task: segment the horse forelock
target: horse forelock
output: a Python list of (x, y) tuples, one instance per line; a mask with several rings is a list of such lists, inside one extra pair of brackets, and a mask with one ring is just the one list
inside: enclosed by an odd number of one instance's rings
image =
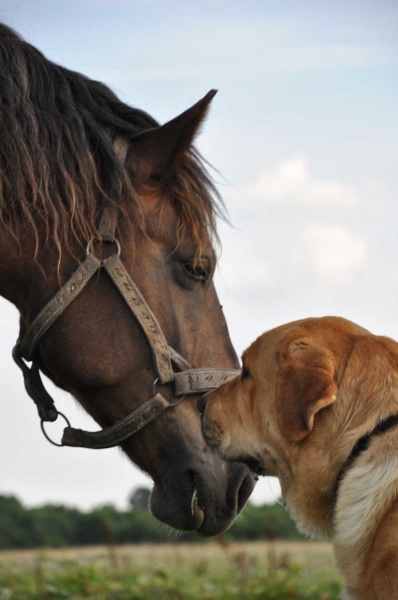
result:
[[(146, 113), (122, 103), (112, 91), (103, 84), (53, 63), (4, 24), (0, 24), (0, 230), (8, 230), (19, 238), (31, 230), (35, 239), (34, 259), (40, 246), (50, 239), (56, 244), (60, 258), (64, 249), (73, 255), (78, 244), (82, 245), (97, 234), (98, 214), (102, 197), (120, 203), (120, 183), (125, 191), (124, 197), (135, 204), (138, 217), (142, 216), (142, 209), (133, 182), (114, 154), (112, 143), (115, 136), (134, 137), (138, 132), (157, 126), (157, 122)], [(198, 153), (191, 147), (162, 184), (162, 195), (175, 209), (178, 221), (177, 229), (181, 236), (186, 233), (193, 239), (200, 253), (205, 232), (216, 238), (216, 216), (222, 214), (222, 203)], [(138, 220), (144, 228), (144, 219)]]

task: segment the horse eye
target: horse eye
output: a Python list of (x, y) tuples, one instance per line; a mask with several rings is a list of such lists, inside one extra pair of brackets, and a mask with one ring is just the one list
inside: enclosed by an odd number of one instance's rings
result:
[(208, 281), (209, 275), (209, 266), (207, 261), (203, 261), (199, 260), (200, 261), (193, 261), (183, 262), (183, 266), (185, 271), (188, 276), (197, 281), (204, 282)]

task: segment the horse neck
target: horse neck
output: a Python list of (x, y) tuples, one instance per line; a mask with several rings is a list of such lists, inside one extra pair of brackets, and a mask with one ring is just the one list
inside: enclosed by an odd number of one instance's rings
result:
[(37, 310), (35, 303), (43, 304), (43, 291), (47, 288), (52, 289), (57, 282), (52, 280), (57, 278), (57, 258), (55, 253), (48, 249), (35, 256), (35, 242), (34, 235), (27, 232), (19, 238), (8, 230), (2, 230), (0, 234), (0, 295), (15, 305), (22, 315), (28, 317), (30, 312)]
[(24, 252), (15, 236), (9, 230), (0, 230), (0, 295), (8, 300), (17, 306), (20, 293), (17, 282), (23, 281), (27, 268), (27, 260)]

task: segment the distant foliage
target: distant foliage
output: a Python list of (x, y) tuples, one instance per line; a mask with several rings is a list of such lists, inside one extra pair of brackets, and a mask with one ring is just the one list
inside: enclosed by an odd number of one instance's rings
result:
[(288, 514), (285, 508), (279, 504), (269, 505), (255, 506), (249, 503), (242, 512), (226, 535), (229, 539), (236, 540), (295, 539), (303, 539), (303, 537), (297, 530), (294, 523)]
[(132, 509), (142, 509), (149, 510), (149, 505), (150, 491), (148, 488), (140, 487), (132, 492), (129, 498), (129, 504)]
[[(0, 549), (95, 545), (104, 543), (104, 523), (111, 532), (115, 544), (150, 542), (168, 542), (172, 539), (179, 541), (202, 541), (200, 537), (193, 533), (182, 534), (176, 538), (172, 530), (154, 519), (148, 509), (149, 490), (140, 487), (130, 497), (131, 510), (121, 511), (112, 506), (105, 506), (86, 512), (60, 505), (47, 505), (37, 508), (27, 509), (14, 496), (0, 496)], [(277, 504), (273, 505), (256, 506), (249, 504), (224, 537), (231, 540), (288, 539), (301, 538), (283, 507)]]

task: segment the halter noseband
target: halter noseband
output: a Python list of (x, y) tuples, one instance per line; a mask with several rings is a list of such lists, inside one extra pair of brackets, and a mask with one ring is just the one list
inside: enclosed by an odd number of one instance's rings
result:
[[(120, 258), (120, 245), (115, 236), (118, 212), (118, 204), (105, 199), (101, 212), (98, 230), (101, 243), (115, 243), (118, 251), (102, 261), (91, 253), (93, 239), (89, 242), (85, 259), (62, 288), (46, 305), (32, 321), (22, 339), (17, 341), (12, 353), (15, 361), (22, 371), (26, 390), (37, 406), (43, 432), (47, 439), (54, 444), (45, 431), (43, 423), (47, 421), (54, 422), (60, 414), (66, 420), (67, 426), (64, 431), (61, 443), (56, 445), (100, 449), (116, 446), (137, 432), (164, 411), (180, 402), (189, 394), (202, 394), (218, 387), (235, 376), (241, 371), (232, 369), (194, 369), (179, 353), (169, 346), (162, 330), (154, 314), (127, 271)], [(139, 323), (151, 348), (157, 376), (153, 386), (153, 396), (133, 412), (117, 423), (97, 432), (91, 432), (72, 428), (64, 415), (57, 410), (53, 400), (44, 387), (40, 374), (36, 352), (40, 340), (57, 319), (84, 289), (92, 277), (99, 269), (104, 269)], [(178, 397), (177, 402), (171, 403), (159, 392), (155, 392), (157, 383), (161, 385), (170, 383), (174, 384), (174, 395)], [(114, 144), (114, 151), (120, 162), (124, 165), (128, 147), (125, 140), (117, 138)], [(180, 372), (174, 372), (172, 362), (179, 368)], [(31, 368), (24, 361), (32, 362)]]

